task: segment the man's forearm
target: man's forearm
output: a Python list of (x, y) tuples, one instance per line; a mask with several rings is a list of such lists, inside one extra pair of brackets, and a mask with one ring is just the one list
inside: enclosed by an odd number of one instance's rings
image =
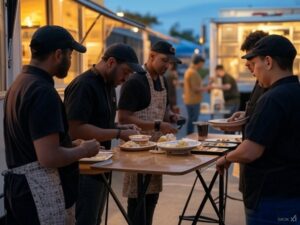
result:
[(78, 126), (74, 128), (73, 129), (71, 125), (70, 128), (70, 134), (72, 139), (82, 139), (87, 140), (95, 138), (96, 140), (100, 142), (112, 140), (112, 139), (116, 138), (118, 131), (117, 129), (106, 129), (100, 128), (90, 124), (82, 124)]

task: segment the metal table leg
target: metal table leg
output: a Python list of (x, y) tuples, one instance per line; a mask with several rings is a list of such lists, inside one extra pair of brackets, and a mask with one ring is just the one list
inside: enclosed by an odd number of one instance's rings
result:
[[(109, 193), (107, 193), (106, 205), (105, 218), (105, 225), (109, 224), (108, 223), (108, 215), (109, 201)], [(109, 172), (108, 175), (108, 180), (109, 186), (111, 186), (112, 172)]]
[[(215, 182), (219, 175), (217, 171), (215, 173), (208, 186), (207, 185), (201, 174), (199, 170), (196, 171), (197, 176), (194, 183), (185, 205), (183, 211), (182, 215), (179, 218), (179, 224), (181, 224), (182, 220), (186, 220), (193, 221), (193, 225), (197, 224), (199, 221), (211, 223), (218, 223), (224, 225), (224, 207), (225, 209), (224, 200), (224, 176), (220, 177), (219, 190), (219, 197), (220, 201), (219, 204), (219, 208), (217, 205), (211, 194), (212, 189), (215, 183)], [(184, 214), (188, 205), (193, 191), (196, 183), (197, 179), (199, 179), (204, 189), (205, 193), (204, 197), (203, 198), (197, 211), (195, 216), (184, 216)], [(209, 218), (211, 217), (202, 216), (201, 214), (207, 201), (208, 199), (211, 203), (216, 214), (218, 218), (219, 219)]]
[(103, 179), (104, 183), (108, 189), (109, 192), (117, 205), (117, 206), (121, 212), (126, 221), (128, 225), (133, 225), (133, 224), (128, 217), (126, 212), (114, 191), (112, 189), (109, 183), (109, 182), (106, 177), (105, 174), (101, 174)]

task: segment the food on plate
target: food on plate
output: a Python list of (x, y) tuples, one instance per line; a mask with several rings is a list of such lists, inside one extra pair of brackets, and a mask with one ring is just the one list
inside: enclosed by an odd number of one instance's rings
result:
[(142, 135), (138, 134), (140, 135), (133, 135), (129, 136), (129, 138), (131, 141), (137, 143), (135, 144), (143, 145), (147, 145), (147, 143), (148, 143), (151, 136), (147, 135)]
[(179, 140), (176, 145), (175, 147), (184, 147), (188, 146), (188, 142), (187, 142), (183, 140)]
[(226, 143), (216, 143), (216, 146), (221, 147), (227, 147), (229, 145)]
[(125, 143), (121, 146), (128, 148), (133, 148), (140, 147), (140, 145), (135, 142), (131, 141), (129, 141)]
[(175, 138), (174, 134), (170, 133), (171, 134), (162, 135), (158, 140), (158, 142), (164, 142), (176, 140), (176, 136)]

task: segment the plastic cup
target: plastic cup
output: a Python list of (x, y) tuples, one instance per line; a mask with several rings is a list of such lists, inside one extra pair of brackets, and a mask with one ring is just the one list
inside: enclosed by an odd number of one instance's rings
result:
[(208, 122), (203, 122), (201, 121), (196, 123), (198, 134), (198, 139), (199, 141), (203, 141), (207, 138), (208, 134)]

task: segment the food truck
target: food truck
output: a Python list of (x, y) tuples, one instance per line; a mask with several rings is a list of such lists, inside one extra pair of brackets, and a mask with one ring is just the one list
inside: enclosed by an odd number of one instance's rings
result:
[[(294, 7), (292, 8), (258, 8), (222, 9), (218, 18), (211, 19), (210, 24), (210, 76), (214, 76), (214, 72), (216, 64), (223, 64), (226, 71), (234, 77), (237, 81), (240, 93), (241, 93), (241, 105), (240, 109), (243, 110), (245, 105), (245, 101), (247, 101), (254, 85), (255, 81), (255, 77), (253, 77), (245, 66), (245, 61), (241, 57), (244, 53), (239, 49), (245, 38), (249, 33), (257, 30), (261, 30), (273, 34), (283, 35), (293, 42), (297, 50), (299, 50), (294, 63), (294, 74), (299, 75), (300, 73), (300, 8)], [(214, 91), (211, 96), (212, 106), (216, 100), (222, 97), (221, 91)]]

